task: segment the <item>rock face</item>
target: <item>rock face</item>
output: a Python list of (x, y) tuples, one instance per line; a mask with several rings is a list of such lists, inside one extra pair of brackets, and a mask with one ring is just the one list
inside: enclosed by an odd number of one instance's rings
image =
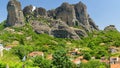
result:
[(77, 26), (77, 27), (81, 27), (86, 31), (90, 32), (94, 30), (98, 30), (98, 28), (94, 23), (93, 21), (89, 16), (87, 12), (87, 8), (86, 5), (85, 5), (81, 2), (78, 3), (73, 5), (67, 3), (63, 3), (62, 5), (54, 10), (49, 10), (48, 12), (48, 16), (53, 18), (56, 19), (60, 19), (66, 23), (68, 25), (72, 27)]
[(28, 6), (26, 6), (23, 10), (23, 12), (25, 16), (30, 15), (32, 15), (36, 17), (41, 16), (47, 16), (47, 12), (46, 9), (45, 9), (41, 7), (38, 7), (40, 8), (30, 5)]
[(43, 16), (47, 16), (47, 12), (46, 9), (45, 9), (41, 7), (37, 8), (36, 8), (35, 12), (35, 16), (38, 17), (38, 15)]
[(86, 30), (90, 31), (91, 27), (90, 29), (89, 19), (88, 21), (87, 7), (81, 2), (79, 2), (79, 3), (74, 5), (75, 10), (76, 18), (79, 22), (80, 23), (85, 26)]
[[(32, 7), (34, 6), (29, 6), (25, 7), (23, 11), (25, 16), (27, 15), (25, 14), (32, 15), (37, 19), (37, 18), (41, 18), (42, 17), (47, 19), (48, 21), (49, 19), (49, 25), (44, 23), (44, 24), (41, 22), (39, 21), (35, 22), (37, 21), (32, 22), (33, 30), (34, 28), (35, 32), (40, 33), (38, 34), (46, 33), (50, 35), (52, 35), (59, 38), (65, 38), (80, 39), (80, 37), (85, 37), (89, 36), (87, 34), (87, 32), (91, 32), (95, 30), (99, 30), (95, 23), (94, 22), (90, 17), (87, 12), (87, 8), (86, 5), (85, 5), (81, 2), (80, 2), (76, 4), (71, 5), (71, 4), (64, 2), (66, 3), (64, 3), (59, 7), (53, 10), (50, 10), (46, 11), (46, 9), (40, 7), (39, 9), (38, 7), (36, 8), (35, 9)], [(26, 17), (26, 19), (30, 19), (30, 17)], [(74, 27), (78, 27), (79, 28), (74, 28)], [(33, 12), (33, 8), (34, 10)]]
[(50, 35), (51, 31), (51, 29), (47, 24), (37, 21), (32, 21), (31, 24), (36, 33), (40, 34), (44, 34), (45, 33)]
[(33, 6), (29, 6), (25, 7), (23, 11), (24, 13), (24, 15), (29, 14), (30, 15), (31, 14), (35, 16), (36, 17), (42, 16), (45, 17), (49, 17), (55, 19), (59, 19), (66, 23), (68, 26), (73, 27), (79, 27), (83, 29), (81, 30), (85, 30), (87, 32), (91, 32), (95, 30), (99, 30), (98, 27), (90, 17), (87, 12), (87, 8), (86, 5), (81, 2), (80, 2), (76, 4), (71, 5), (71, 4), (64, 2), (66, 3), (64, 3), (59, 7), (53, 10), (46, 11), (45, 9), (40, 7), (41, 8), (36, 8), (33, 12)]
[(74, 22), (75, 16), (74, 6), (71, 5), (67, 3), (63, 3), (62, 5), (55, 10), (55, 15), (56, 13), (55, 17), (56, 19), (60, 19), (70, 26), (73, 26), (75, 21)]
[(27, 6), (23, 9), (24, 16), (31, 15), (33, 11), (33, 6), (31, 5)]
[(76, 34), (76, 32), (63, 22), (62, 21), (54, 20), (50, 20), (49, 18), (49, 25), (46, 24), (38, 21), (35, 21), (31, 22), (31, 24), (36, 33), (40, 34), (44, 34), (45, 33), (51, 35), (55, 36), (53, 37), (62, 38), (68, 38), (75, 39), (76, 40), (81, 38)]
[(8, 2), (7, 9), (8, 13), (6, 26), (22, 26), (26, 23), (24, 23), (24, 18), (23, 13), (21, 9), (21, 5), (20, 2), (19, 2), (16, 0), (11, 0)]
[(114, 25), (110, 25), (106, 27), (105, 27), (104, 31), (118, 31), (115, 27)]
[(80, 29), (74, 29), (74, 30), (78, 36), (83, 37), (87, 37), (88, 36), (86, 32), (84, 30)]
[[(71, 38), (77, 40), (81, 38), (76, 34), (76, 32), (63, 22), (59, 21), (55, 21), (55, 23), (54, 21), (55, 25), (53, 25), (53, 27), (51, 31), (51, 35), (52, 35), (59, 38)], [(51, 24), (53, 24), (52, 22)]]
[(96, 25), (92, 19), (90, 18), (89, 17), (89, 22), (91, 29), (91, 30), (95, 31), (93, 30), (99, 30), (98, 27), (97, 25), (96, 27)]
[[(22, 12), (21, 7), (20, 2), (19, 2), (16, 0), (10, 0), (7, 7), (8, 12), (8, 16), (6, 25), (9, 26), (22, 26), (26, 23), (24, 23), (24, 18), (25, 16), (26, 21), (30, 23), (36, 33), (41, 34), (45, 33), (51, 35), (55, 36), (53, 37), (64, 38), (71, 38), (77, 40), (75, 39), (80, 39), (80, 37), (86, 37), (89, 35), (86, 33), (91, 32), (95, 30), (98, 30), (98, 27), (96, 26), (94, 22), (90, 17), (87, 12), (87, 8), (86, 5), (85, 5), (81, 2), (80, 2), (76, 4), (69, 4), (65, 2), (66, 3), (64, 3), (59, 7), (53, 10), (51, 10), (45, 11), (47, 10), (41, 7), (36, 7), (31, 5), (27, 6), (23, 9), (23, 11)], [(23, 15), (24, 13), (24, 16)]]

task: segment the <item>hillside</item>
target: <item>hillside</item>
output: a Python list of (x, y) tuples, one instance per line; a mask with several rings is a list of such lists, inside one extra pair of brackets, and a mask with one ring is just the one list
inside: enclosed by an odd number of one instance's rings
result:
[[(119, 43), (120, 38), (120, 34), (117, 30), (114, 25), (107, 26), (104, 30), (99, 30), (87, 12), (87, 7), (81, 2), (74, 4), (63, 3), (61, 6), (53, 10), (46, 11), (44, 8), (39, 7), (35, 7), (31, 5), (25, 7), (22, 11), (20, 2), (16, 0), (13, 0), (9, 1), (7, 6), (8, 14), (8, 18), (0, 24), (0, 44), (1, 42), (0, 49), (0, 68), (4, 68), (8, 67), (13, 68), (108, 68), (110, 64), (108, 63), (114, 63), (108, 59), (112, 57), (120, 57), (120, 41)], [(118, 63), (120, 62), (115, 62)]]

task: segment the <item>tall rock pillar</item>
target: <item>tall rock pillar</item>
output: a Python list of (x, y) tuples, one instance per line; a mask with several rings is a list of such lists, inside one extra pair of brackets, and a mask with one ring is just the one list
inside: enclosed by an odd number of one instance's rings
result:
[(22, 26), (25, 24), (24, 21), (23, 11), (22, 11), (20, 2), (17, 1), (19, 0), (10, 0), (8, 3), (7, 8), (8, 14), (7, 19), (6, 26), (19, 26), (17, 27)]

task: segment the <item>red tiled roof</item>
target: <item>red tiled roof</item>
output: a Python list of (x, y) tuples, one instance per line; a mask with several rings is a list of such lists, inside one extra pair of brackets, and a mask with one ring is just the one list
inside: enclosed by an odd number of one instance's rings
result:
[(7, 46), (4, 48), (12, 48), (14, 46)]
[(81, 56), (77, 57), (81, 60), (83, 59), (83, 56)]
[(83, 63), (87, 63), (89, 61), (84, 59), (82, 61)]
[(31, 57), (38, 56), (43, 56), (45, 54), (43, 52), (35, 51), (33, 52), (32, 52), (29, 54), (27, 55)]
[(112, 64), (111, 63), (110, 68), (120, 68), (120, 63), (118, 64)]
[(85, 63), (89, 62), (88, 61), (84, 59), (83, 60), (83, 56), (79, 56), (79, 57), (73, 60), (72, 62), (76, 64), (80, 63), (81, 61)]
[(76, 59), (72, 61), (72, 62), (76, 64), (80, 64), (80, 59), (76, 58)]

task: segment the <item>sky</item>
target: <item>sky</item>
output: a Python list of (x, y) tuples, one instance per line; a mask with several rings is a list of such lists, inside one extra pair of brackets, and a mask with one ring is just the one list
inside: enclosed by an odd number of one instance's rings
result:
[[(34, 6), (46, 8), (47, 10), (54, 9), (59, 6), (64, 2), (68, 2), (68, 3), (72, 4), (79, 3), (77, 2), (82, 1), (85, 5), (86, 3), (87, 9), (87, 10), (90, 16), (99, 27), (100, 29), (104, 29), (106, 26), (111, 25), (115, 25), (118, 30), (120, 31), (120, 0), (18, 0), (21, 2), (22, 8), (22, 10), (25, 6), (29, 5), (33, 5)], [(6, 7), (9, 0), (0, 0), (0, 22), (1, 22), (7, 18), (7, 12)]]

